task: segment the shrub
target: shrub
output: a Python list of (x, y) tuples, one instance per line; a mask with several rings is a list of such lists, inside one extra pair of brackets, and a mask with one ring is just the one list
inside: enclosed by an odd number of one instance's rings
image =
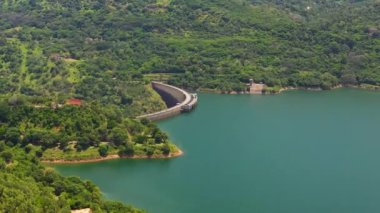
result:
[(108, 155), (109, 146), (107, 145), (101, 145), (98, 150), (100, 155), (100, 156), (105, 157)]

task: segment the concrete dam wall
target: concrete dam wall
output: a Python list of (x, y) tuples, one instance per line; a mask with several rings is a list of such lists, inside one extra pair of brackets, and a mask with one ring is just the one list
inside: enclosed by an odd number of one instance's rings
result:
[(180, 89), (173, 86), (156, 82), (152, 82), (152, 86), (155, 91), (160, 95), (166, 104), (168, 108), (176, 107), (175, 106), (179, 103), (181, 103), (188, 100), (185, 100), (188, 98), (189, 94), (186, 92)]
[(183, 112), (187, 112), (192, 110), (196, 106), (197, 102), (197, 98), (196, 94), (190, 94), (184, 90), (170, 85), (159, 82), (152, 82), (152, 86), (155, 91), (160, 94), (160, 95), (166, 104), (168, 108), (164, 110), (157, 112), (149, 114), (144, 115), (137, 117), (139, 119), (146, 118), (153, 121), (160, 120), (175, 116)]

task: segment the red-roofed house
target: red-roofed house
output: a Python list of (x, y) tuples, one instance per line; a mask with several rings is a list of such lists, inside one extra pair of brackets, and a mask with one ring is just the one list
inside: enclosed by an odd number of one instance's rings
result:
[(66, 102), (67, 105), (80, 106), (82, 105), (82, 101), (80, 99), (76, 99), (72, 98), (74, 99), (67, 99)]

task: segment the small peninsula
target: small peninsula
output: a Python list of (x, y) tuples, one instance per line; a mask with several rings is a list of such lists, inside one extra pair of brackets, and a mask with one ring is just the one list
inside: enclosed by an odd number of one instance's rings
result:
[(63, 103), (54, 103), (47, 104), (42, 102), (36, 103), (26, 97), (20, 96), (13, 96), (8, 98), (4, 98), (0, 103), (1, 107), (1, 119), (3, 122), (0, 126), (0, 140), (3, 140), (10, 146), (20, 145), (36, 151), (37, 156), (44, 162), (68, 162), (73, 161), (77, 162), (86, 161), (115, 158), (115, 156), (134, 158), (167, 158), (180, 155), (181, 151), (173, 144), (169, 140), (167, 134), (163, 132), (153, 123), (146, 119), (137, 120), (125, 117), (121, 112), (113, 108), (102, 107), (95, 103), (82, 101), (78, 99), (71, 99), (67, 100)]
[(12, 96), (4, 99), (0, 102), (2, 119), (5, 123), (0, 126), (1, 139), (11, 146), (18, 144), (31, 150), (35, 150), (43, 163), (76, 163), (95, 162), (120, 158), (142, 159), (147, 158), (171, 158), (180, 156), (184, 153), (175, 145), (171, 143), (166, 133), (162, 132), (151, 120), (165, 119), (179, 114), (184, 111), (188, 112), (196, 106), (198, 97), (179, 88), (159, 82), (152, 82), (150, 86), (159, 93), (168, 108), (160, 111), (140, 116), (135, 119), (125, 117), (118, 109), (99, 106), (96, 102), (89, 102), (72, 98), (60, 103), (40, 100), (37, 104), (36, 100), (21, 96)]

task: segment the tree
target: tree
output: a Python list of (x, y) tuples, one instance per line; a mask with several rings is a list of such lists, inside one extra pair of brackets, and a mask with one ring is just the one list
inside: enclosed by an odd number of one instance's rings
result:
[(123, 94), (122, 96), (121, 94), (121, 104), (126, 105), (131, 105), (133, 102), (133, 98), (130, 97)]
[(2, 141), (0, 141), (0, 152), (4, 151), (6, 147), (4, 142)]
[(36, 157), (41, 158), (43, 155), (43, 151), (40, 149), (35, 152)]
[(142, 144), (146, 143), (148, 138), (146, 136), (142, 135), (137, 135), (134, 140), (135, 140), (136, 143)]
[(4, 102), (0, 102), (0, 123), (2, 122), (6, 122), (8, 121), (9, 109), (8, 104), (7, 104)]
[(52, 131), (46, 130), (42, 132), (41, 143), (41, 144), (45, 149), (50, 148), (57, 146), (58, 143), (60, 138), (58, 134)]
[(148, 125), (150, 123), (149, 119), (145, 118), (141, 119), (140, 122), (144, 125)]
[(25, 146), (24, 149), (26, 153), (29, 153), (33, 148), (34, 147), (30, 144), (29, 144)]
[(108, 151), (109, 149), (108, 145), (100, 145), (98, 150), (100, 155), (100, 156), (105, 157), (108, 155)]
[(8, 128), (5, 135), (5, 139), (8, 145), (12, 146), (20, 142), (20, 134), (18, 128), (12, 127), (10, 128)]
[(56, 181), (53, 185), (55, 190), (54, 191), (55, 195), (57, 196), (61, 195), (61, 193), (65, 191), (66, 187), (66, 186), (65, 182), (61, 181)]
[(164, 155), (169, 155), (170, 153), (170, 147), (168, 143), (166, 143), (162, 146), (161, 151), (162, 151)]
[(156, 134), (154, 136), (155, 143), (160, 144), (158, 143), (162, 143), (168, 140), (168, 137), (166, 133), (159, 131), (160, 132), (156, 132)]
[(59, 149), (64, 150), (66, 149), (69, 144), (70, 139), (69, 136), (65, 135), (62, 136), (62, 134), (60, 138)]
[(321, 85), (322, 89), (330, 89), (338, 84), (338, 79), (334, 76), (332, 74), (325, 72), (327, 73), (322, 74), (321, 77), (322, 81)]
[(90, 147), (91, 142), (90, 142), (89, 138), (88, 138), (84, 136), (80, 137), (79, 137), (77, 141), (76, 147), (77, 151), (81, 151), (86, 150)]
[(7, 130), (7, 127), (5, 125), (1, 125), (0, 123), (0, 140), (4, 140), (5, 139), (5, 135)]
[(42, 143), (43, 133), (41, 130), (33, 129), (29, 129), (25, 134), (24, 140), (23, 138), (25, 144), (30, 143), (34, 144), (35, 145), (40, 145)]
[(346, 72), (342, 75), (341, 80), (342, 84), (347, 85), (356, 85), (358, 83), (356, 77), (356, 75), (352, 72)]
[(117, 146), (119, 146), (123, 144), (128, 142), (128, 132), (124, 129), (123, 129), (116, 127), (117, 128), (113, 128), (111, 132), (111, 136), (110, 138), (111, 142)]
[(133, 156), (135, 151), (134, 149), (134, 145), (131, 143), (127, 143), (126, 145), (120, 148), (119, 155), (122, 156)]
[(146, 146), (145, 152), (146, 150), (146, 154), (149, 156), (152, 156), (154, 154), (154, 150), (155, 150), (153, 147), (149, 146), (147, 148)]
[(4, 160), (7, 164), (11, 163), (13, 158), (13, 154), (9, 151), (3, 151), (0, 155)]

